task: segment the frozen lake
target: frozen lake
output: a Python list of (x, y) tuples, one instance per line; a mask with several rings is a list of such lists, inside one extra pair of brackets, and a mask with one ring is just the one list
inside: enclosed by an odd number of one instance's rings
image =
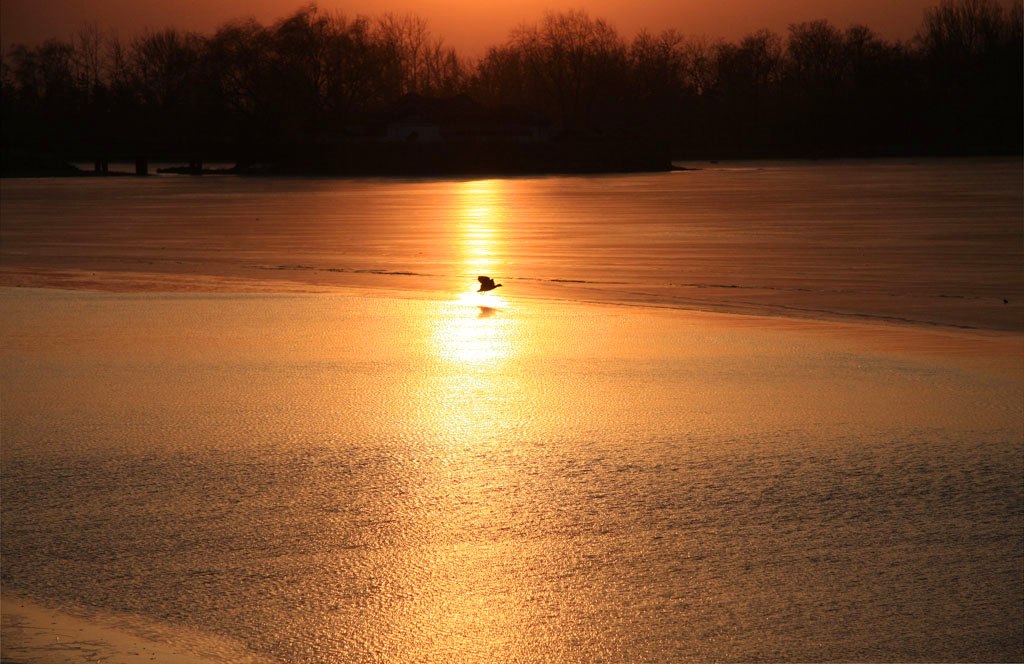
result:
[(11, 180), (3, 181), (0, 274), (11, 284), (127, 289), (267, 289), (307, 289), (340, 285), (461, 292), (478, 274), (491, 274), (517, 293), (584, 301), (608, 301), (774, 315), (858, 319), (1024, 331), (1024, 170), (1019, 159), (704, 164), (702, 170), (675, 173), (457, 181), (159, 176), (150, 178)]
[[(212, 661), (325, 662), (1003, 661), (1024, 659), (1024, 415), (1019, 163), (977, 160), (957, 172), (946, 162), (761, 166), (640, 176), (514, 179), (481, 182), (175, 178), (3, 182), (2, 264), (0, 268), (1, 547), (3, 593), (73, 613), (97, 625), (149, 635)], [(487, 295), (470, 292), (479, 273), (496, 275), (505, 287)], [(18, 645), (5, 621), (4, 659), (33, 661)]]

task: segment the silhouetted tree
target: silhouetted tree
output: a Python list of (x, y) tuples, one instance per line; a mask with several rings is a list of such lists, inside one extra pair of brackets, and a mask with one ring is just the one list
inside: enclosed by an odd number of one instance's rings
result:
[(232, 115), (235, 122), (240, 122), (248, 129), (269, 112), (274, 85), (269, 74), (270, 42), (268, 31), (261, 25), (253, 20), (227, 23), (221, 26), (209, 41), (207, 52), (212, 70), (219, 81), (221, 98), (225, 106), (224, 110)]
[(928, 56), (938, 61), (956, 62), (983, 57), (998, 50), (1008, 36), (1009, 24), (1006, 19), (1003, 7), (993, 0), (942, 0), (938, 6), (926, 10), (919, 38)]
[(715, 100), (717, 108), (716, 117), (731, 128), (732, 140), (755, 148), (772, 149), (774, 141), (778, 136), (779, 109), (776, 104), (783, 73), (783, 41), (778, 35), (765, 29), (745, 36), (738, 45), (723, 43), (717, 49)]
[(1022, 48), (1021, 35), (1022, 11), (1020, 2), (1014, 3), (1008, 12), (993, 0), (943, 0), (939, 5), (926, 11), (917, 39), (924, 62), (927, 100), (930, 106), (929, 125), (932, 137), (946, 132), (955, 142), (954, 147), (962, 151), (989, 149), (1009, 141), (1019, 150), (1021, 137), (1021, 112)]
[(642, 30), (635, 38), (629, 48), (629, 69), (630, 95), (638, 109), (634, 113), (638, 121), (652, 123), (656, 130), (662, 132), (669, 131), (693, 110), (694, 99), (700, 94), (699, 86), (692, 80), (687, 41), (683, 35), (674, 30), (666, 30), (656, 36)]
[(565, 129), (592, 128), (603, 120), (617, 120), (617, 108), (623, 102), (625, 75), (628, 70), (625, 46), (614, 29), (601, 19), (591, 19), (585, 12), (572, 11), (562, 14), (548, 13), (540, 25), (522, 27), (514, 31), (507, 47), (519, 52), (517, 61), (523, 68), (525, 101), (548, 112)]
[(71, 43), (55, 39), (49, 39), (34, 48), (17, 44), (9, 50), (11, 85), (3, 103), (16, 103), (17, 109), (8, 116), (13, 125), (4, 129), (5, 140), (9, 138), (16, 144), (35, 144), (46, 150), (56, 150), (75, 141), (80, 127), (78, 115), (82, 100), (76, 85), (74, 70), (74, 48)]
[(392, 98), (411, 93), (426, 95), (453, 94), (461, 90), (466, 78), (466, 71), (454, 50), (445, 46), (443, 40), (432, 36), (424, 19), (414, 15), (399, 15), (388, 13), (378, 19), (374, 36), (386, 55), (387, 91)]
[(580, 11), (546, 14), (538, 24), (519, 27), (475, 62), (464, 61), (416, 15), (348, 16), (307, 5), (268, 26), (251, 19), (226, 23), (208, 36), (172, 29), (149, 31), (126, 41), (90, 25), (66, 40), (50, 39), (36, 46), (14, 45), (1, 54), (2, 144), (91, 157), (154, 150), (184, 154), (214, 151), (244, 159), (337, 146), (381, 109), (410, 93), (440, 97), (468, 95), (492, 107), (514, 105), (545, 113), (562, 133), (580, 136), (656, 137), (675, 146), (677, 155), (833, 155), (846, 154), (1020, 152), (1022, 140), (1022, 9), (1019, 1), (1007, 9), (995, 0), (943, 0), (925, 13), (917, 36), (909, 43), (886, 42), (866, 26), (837, 27), (823, 20), (791, 25), (786, 39), (762, 29), (734, 43), (690, 37), (672, 29), (655, 34), (643, 30), (627, 43), (607, 22)]
[(325, 56), (326, 77), (325, 104), (327, 113), (342, 125), (365, 111), (390, 99), (387, 86), (383, 73), (390, 63), (387, 49), (376, 39), (370, 19), (361, 16), (351, 20), (336, 16)]
[(513, 102), (528, 103), (528, 96), (531, 92), (528, 86), (524, 54), (521, 50), (510, 44), (490, 47), (476, 65), (468, 81), (470, 93), (483, 102), (495, 106)]

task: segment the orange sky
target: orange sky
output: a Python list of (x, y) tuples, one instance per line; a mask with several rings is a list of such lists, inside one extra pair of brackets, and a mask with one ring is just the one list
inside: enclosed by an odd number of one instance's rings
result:
[[(733, 40), (765, 26), (783, 34), (790, 23), (826, 18), (841, 28), (856, 22), (868, 25), (887, 39), (908, 39), (919, 25), (924, 8), (938, 4), (938, 0), (503, 0), (496, 2), (473, 0), (320, 0), (317, 4), (324, 10), (340, 10), (347, 14), (415, 13), (428, 19), (432, 32), (467, 55), (475, 55), (488, 45), (503, 41), (511, 28), (524, 22), (534, 23), (548, 10), (584, 9), (592, 16), (607, 19), (627, 38), (643, 27), (655, 31), (672, 26), (686, 34)], [(207, 33), (228, 19), (249, 16), (268, 24), (305, 4), (304, 0), (0, 0), (0, 35), (4, 48), (16, 42), (32, 43), (50, 36), (66, 37), (88, 22), (116, 30), (123, 37), (130, 37), (146, 27), (159, 28), (174, 26)]]

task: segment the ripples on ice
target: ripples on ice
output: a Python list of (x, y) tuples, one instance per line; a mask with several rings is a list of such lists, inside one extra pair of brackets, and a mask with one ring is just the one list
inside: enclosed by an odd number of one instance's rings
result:
[(130, 296), (7, 291), (4, 306), (2, 543), (4, 588), (54, 602), (126, 612), (236, 638), (257, 651), (287, 662), (409, 661), (605, 661), (1019, 659), (1022, 634), (1020, 376), (908, 355), (868, 351), (825, 337), (695, 316), (489, 298), (446, 302), (336, 296), (258, 297)]

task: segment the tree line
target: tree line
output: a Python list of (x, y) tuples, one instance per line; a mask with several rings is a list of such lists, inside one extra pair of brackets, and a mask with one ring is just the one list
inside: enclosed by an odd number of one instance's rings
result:
[(579, 11), (546, 14), (537, 24), (520, 26), (476, 60), (462, 57), (414, 15), (347, 16), (309, 5), (268, 26), (253, 20), (235, 20), (206, 35), (169, 28), (123, 40), (94, 26), (83, 29), (69, 39), (50, 39), (36, 46), (15, 45), (5, 50), (0, 68), (3, 145), (89, 159), (100, 151), (125, 158), (139, 152), (171, 154), (195, 149), (229, 160), (264, 146), (339, 141), (382, 107), (409, 93), (435, 97), (466, 95), (485, 105), (527, 107), (548, 117), (554, 135), (589, 139), (636, 137), (665, 141), (677, 158), (1021, 153), (1022, 144), (1022, 9), (1019, 1), (1007, 9), (993, 0), (945, 0), (925, 12), (917, 35), (907, 42), (887, 41), (863, 24), (842, 29), (824, 20), (792, 24), (785, 35), (762, 29), (733, 42), (690, 36), (674, 29), (623, 37), (608, 22)]

